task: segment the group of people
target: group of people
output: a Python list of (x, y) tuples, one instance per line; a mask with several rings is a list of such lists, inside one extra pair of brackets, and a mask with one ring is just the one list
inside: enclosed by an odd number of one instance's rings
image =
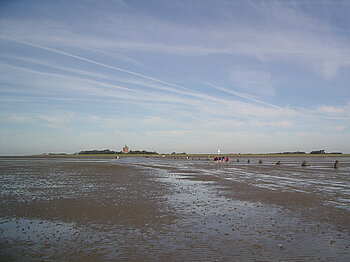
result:
[(218, 164), (219, 163), (227, 163), (229, 160), (229, 158), (224, 156), (217, 156), (214, 158), (214, 162)]

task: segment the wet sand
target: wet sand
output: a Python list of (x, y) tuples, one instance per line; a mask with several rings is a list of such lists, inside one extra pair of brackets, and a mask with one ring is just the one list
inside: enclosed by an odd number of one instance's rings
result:
[(243, 160), (238, 163), (233, 159), (227, 164), (214, 165), (213, 161), (132, 158), (118, 159), (0, 159), (0, 261), (350, 261), (350, 162), (348, 158), (342, 159), (341, 167), (336, 171), (328, 165), (334, 160), (321, 158), (309, 160), (312, 166), (305, 168), (300, 167), (299, 159), (281, 158), (282, 166), (275, 166), (275, 160), (263, 159), (263, 165), (253, 159), (249, 165)]

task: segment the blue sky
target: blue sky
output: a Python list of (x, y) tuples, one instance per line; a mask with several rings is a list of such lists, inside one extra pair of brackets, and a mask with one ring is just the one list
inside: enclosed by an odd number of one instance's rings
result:
[(164, 1), (0, 1), (0, 155), (17, 155), (48, 152), (61, 152), (72, 153), (82, 150), (107, 148), (120, 151), (125, 143), (132, 149), (143, 149), (167, 153), (173, 152), (206, 153), (216, 152), (218, 145), (224, 153), (307, 151), (320, 149), (350, 153), (350, 1), (325, 0), (295, 1), (238, 1), (201, 1), (197, 0)]

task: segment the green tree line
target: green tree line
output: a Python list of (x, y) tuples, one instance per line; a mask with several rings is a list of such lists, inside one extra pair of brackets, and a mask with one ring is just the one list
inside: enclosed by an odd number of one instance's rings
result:
[[(108, 149), (103, 149), (105, 150), (89, 150), (81, 151), (78, 153), (79, 155), (90, 154), (126, 154), (121, 151), (112, 151)], [(128, 154), (154, 154), (154, 155), (158, 154), (158, 153), (154, 151), (152, 152), (144, 150), (130, 150)]]

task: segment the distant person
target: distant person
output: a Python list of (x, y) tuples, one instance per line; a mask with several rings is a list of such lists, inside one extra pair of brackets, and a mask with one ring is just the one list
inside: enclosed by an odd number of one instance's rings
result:
[(225, 160), (226, 162), (227, 164), (229, 160), (229, 159), (227, 156)]
[(222, 156), (218, 157), (218, 163), (221, 163), (222, 161), (222, 157), (220, 157)]

